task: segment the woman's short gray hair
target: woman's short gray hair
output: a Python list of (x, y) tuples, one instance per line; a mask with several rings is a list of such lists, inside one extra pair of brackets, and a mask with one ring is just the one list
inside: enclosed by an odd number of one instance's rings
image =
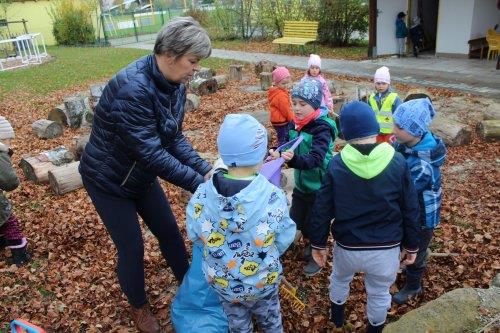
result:
[(167, 23), (160, 31), (157, 36), (154, 48), (154, 53), (158, 55), (166, 53), (176, 58), (189, 54), (195, 55), (201, 59), (209, 57), (212, 49), (210, 39), (205, 29), (195, 20), (191, 17), (178, 17)]

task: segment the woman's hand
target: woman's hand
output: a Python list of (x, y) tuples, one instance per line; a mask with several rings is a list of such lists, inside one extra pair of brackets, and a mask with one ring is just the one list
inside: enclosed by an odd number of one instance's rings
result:
[(280, 152), (273, 149), (270, 149), (269, 151), (269, 155), (268, 160), (273, 160), (280, 157)]
[(281, 157), (287, 162), (294, 158), (294, 152), (292, 151), (285, 151), (281, 153)]
[(204, 181), (205, 181), (209, 180), (212, 175), (213, 175), (214, 169), (212, 169), (208, 172), (206, 172), (208, 173), (204, 175)]
[(312, 248), (312, 256), (314, 260), (320, 267), (324, 267), (326, 263), (327, 257), (327, 251), (325, 250), (321, 250)]

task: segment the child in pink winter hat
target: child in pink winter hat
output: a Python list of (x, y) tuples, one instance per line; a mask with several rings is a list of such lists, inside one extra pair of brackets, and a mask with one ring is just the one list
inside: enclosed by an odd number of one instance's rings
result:
[(318, 80), (322, 85), (323, 97), (321, 105), (325, 110), (325, 115), (329, 111), (333, 110), (333, 100), (329, 89), (328, 84), (321, 74), (321, 59), (318, 55), (314, 54), (310, 54), (308, 61), (308, 69), (305, 75), (304, 74), (304, 78), (309, 77)]
[(286, 67), (278, 67), (272, 72), (273, 86), (268, 89), (268, 103), (270, 115), (270, 120), (276, 132), (279, 146), (285, 142), (285, 138), (288, 126), (288, 124), (292, 121), (293, 117), (290, 94), (288, 87), (291, 81), (290, 73)]
[(273, 84), (276, 85), (277, 85), (284, 79), (290, 77), (290, 73), (286, 67), (277, 67), (277, 68), (273, 70), (272, 75)]
[(375, 113), (378, 122), (380, 126), (380, 132), (377, 138), (377, 142), (387, 142), (391, 143), (394, 139), (393, 130), (393, 113), (401, 103), (401, 101), (396, 92), (393, 92), (390, 86), (391, 81), (389, 69), (385, 65), (376, 70), (374, 77), (374, 82), (376, 91), (369, 96), (368, 103)]

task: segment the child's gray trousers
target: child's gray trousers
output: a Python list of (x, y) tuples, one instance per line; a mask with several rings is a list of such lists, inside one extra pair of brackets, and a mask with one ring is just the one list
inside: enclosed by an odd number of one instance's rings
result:
[(345, 303), (349, 294), (349, 285), (352, 280), (355, 273), (360, 272), (365, 272), (365, 285), (367, 296), (367, 316), (370, 322), (374, 326), (378, 326), (384, 323), (387, 316), (387, 312), (391, 305), (391, 296), (389, 290), (391, 286), (395, 281), (400, 262), (399, 260), (400, 252), (399, 247), (379, 250), (373, 250), (353, 251), (344, 249), (336, 244), (333, 250), (333, 269), (330, 278), (330, 300), (334, 303), (340, 305)]

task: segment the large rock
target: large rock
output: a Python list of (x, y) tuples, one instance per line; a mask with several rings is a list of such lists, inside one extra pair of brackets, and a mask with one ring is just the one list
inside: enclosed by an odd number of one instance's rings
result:
[(253, 111), (247, 110), (242, 110), (243, 113), (245, 113), (249, 114), (258, 120), (259, 122), (265, 126), (267, 126), (269, 122), (269, 111), (267, 110), (257, 110)]
[(500, 314), (500, 288), (492, 287), (488, 289), (470, 288), (462, 288), (451, 291), (434, 300), (429, 302), (421, 307), (411, 311), (402, 316), (398, 321), (390, 324), (384, 329), (384, 333), (414, 333), (437, 332), (457, 333), (473, 331), (485, 326), (484, 322), (488, 322)]

